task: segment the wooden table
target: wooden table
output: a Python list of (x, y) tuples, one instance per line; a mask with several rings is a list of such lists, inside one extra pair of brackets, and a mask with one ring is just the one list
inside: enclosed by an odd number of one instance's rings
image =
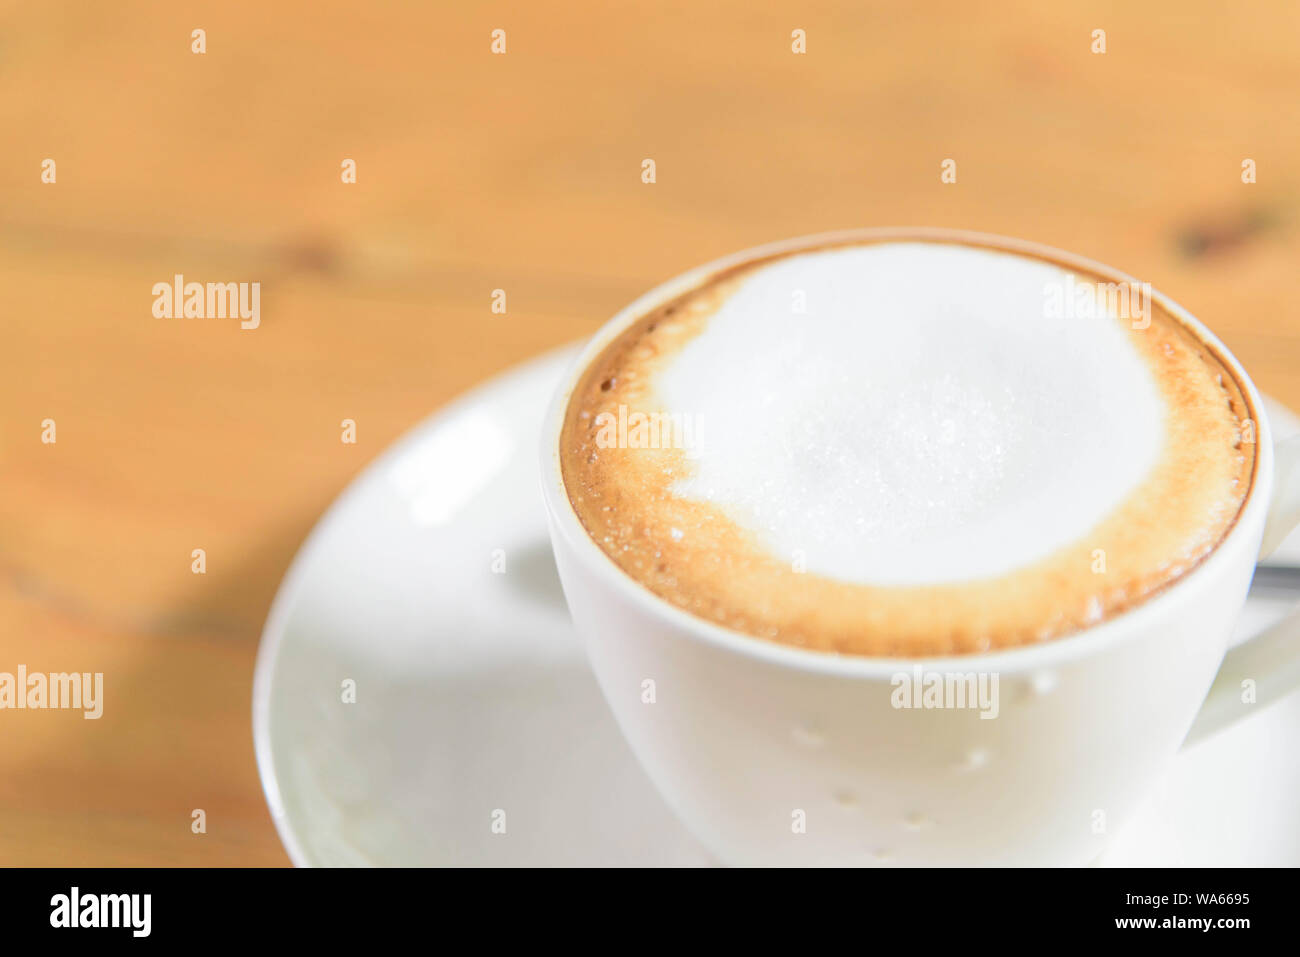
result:
[[(0, 712), (0, 864), (284, 864), (262, 797), (250, 742), (250, 678), (261, 625), (282, 574), (307, 531), (351, 477), (403, 430), (480, 379), (550, 346), (584, 336), (642, 290), (688, 267), (759, 241), (869, 223), (945, 225), (1023, 236), (1093, 256), (1153, 282), (1211, 324), (1274, 396), (1300, 407), (1300, 318), (1293, 303), (1300, 255), (1300, 7), (1288, 0), (1232, 8), (1201, 1), (1166, 5), (1014, 4), (699, 4), (361, 4), (318, 1), (274, 4), (0, 3), (0, 670), (104, 671), (106, 708), (99, 722), (68, 712)], [(152, 286), (179, 273), (198, 281), (261, 282), (261, 326), (244, 331), (234, 319), (155, 319)], [(357, 444), (339, 441), (343, 418), (357, 422)], [(507, 290), (507, 314), (491, 312), (492, 290)], [(506, 30), (506, 55), (491, 53), (493, 28)], [(941, 183), (941, 162), (957, 161), (957, 183)], [(807, 54), (791, 52), (793, 29), (806, 30)], [(191, 573), (193, 549), (206, 550), (206, 574)], [(356, 184), (341, 182), (343, 160), (356, 160)], [(1093, 29), (1105, 29), (1107, 52), (1092, 53)], [(44, 419), (55, 419), (57, 442), (41, 442)], [(191, 52), (195, 28), (206, 30), (206, 53)], [(641, 182), (645, 158), (656, 160), (656, 183)], [(207, 812), (206, 834), (190, 829), (196, 808)], [(41, 182), (44, 159), (55, 159), (56, 182)], [(1246, 158), (1256, 161), (1257, 183), (1241, 181)]]

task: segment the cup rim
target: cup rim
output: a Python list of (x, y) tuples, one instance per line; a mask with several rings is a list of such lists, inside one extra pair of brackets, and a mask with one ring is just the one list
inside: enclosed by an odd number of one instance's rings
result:
[(606, 321), (572, 361), (548, 404), (541, 437), (542, 486), (553, 535), (560, 535), (604, 585), (694, 639), (724, 651), (803, 672), (884, 679), (903, 670), (1031, 672), (1090, 655), (1140, 632), (1200, 583), (1217, 577), (1235, 558), (1244, 537), (1261, 532), (1271, 492), (1273, 453), (1271, 429), (1260, 394), (1244, 368), (1218, 337), (1186, 309), (1153, 286), (1150, 299), (1192, 332), (1236, 378), (1256, 426), (1256, 457), (1251, 486), (1232, 526), (1207, 556), (1192, 569), (1129, 608), (1094, 625), (1035, 644), (958, 655), (884, 657), (799, 648), (738, 631), (697, 616), (664, 599), (625, 572), (591, 538), (572, 505), (563, 479), (559, 441), (573, 391), (586, 368), (622, 331), (659, 306), (714, 277), (761, 259), (797, 253), (801, 249), (870, 242), (933, 242), (973, 246), (1037, 258), (1119, 282), (1140, 282), (1125, 272), (1086, 257), (1040, 243), (983, 232), (935, 227), (868, 227), (811, 234), (747, 248), (686, 271), (649, 290)]

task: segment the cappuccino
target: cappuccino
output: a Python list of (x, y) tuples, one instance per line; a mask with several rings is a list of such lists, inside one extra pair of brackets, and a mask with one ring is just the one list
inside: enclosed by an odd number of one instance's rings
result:
[(1231, 528), (1251, 485), (1256, 459), (1252, 413), (1239, 385), (1209, 346), (1151, 298), (1149, 289), (1024, 254), (955, 242), (883, 240), (805, 249), (747, 263), (712, 278), (634, 321), (588, 365), (569, 401), (559, 449), (564, 482), (573, 509), (593, 540), (626, 574), (662, 598), (703, 619), (758, 638), (811, 649), (868, 656), (937, 656), (1013, 647), (1058, 637), (1121, 613), (1195, 568)]

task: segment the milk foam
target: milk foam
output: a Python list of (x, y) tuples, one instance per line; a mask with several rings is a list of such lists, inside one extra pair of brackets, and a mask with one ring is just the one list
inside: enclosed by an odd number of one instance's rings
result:
[(776, 560), (835, 580), (872, 585), (934, 584), (987, 578), (1021, 568), (1083, 538), (1122, 503), (1152, 470), (1164, 447), (1166, 407), (1158, 385), (1121, 324), (1098, 304), (1093, 318), (1048, 316), (1047, 288), (1067, 284), (1067, 272), (1049, 263), (977, 248), (927, 243), (891, 243), (819, 251), (780, 259), (745, 276), (704, 327), (658, 373), (652, 386), (660, 409), (695, 416), (705, 440), (685, 451), (691, 474), (671, 486), (676, 495), (713, 505), (754, 534)]

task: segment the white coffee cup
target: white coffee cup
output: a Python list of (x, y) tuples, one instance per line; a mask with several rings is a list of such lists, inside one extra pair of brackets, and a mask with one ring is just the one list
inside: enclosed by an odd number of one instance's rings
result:
[[(600, 686), (631, 748), (659, 791), (700, 842), (721, 862), (742, 865), (1004, 865), (1085, 864), (1096, 857), (1179, 747), (1263, 706), (1300, 683), (1300, 615), (1224, 655), (1258, 557), (1300, 522), (1300, 440), (1274, 448), (1261, 396), (1234, 357), (1197, 320), (1158, 292), (1153, 299), (1219, 351), (1247, 395), (1256, 422), (1257, 468), (1251, 492), (1229, 534), (1201, 564), (1146, 602), (1081, 632), (1031, 647), (954, 658), (896, 659), (838, 656), (792, 648), (733, 632), (684, 612), (630, 578), (590, 539), (571, 506), (560, 470), (559, 441), (568, 400), (583, 369), (627, 326), (661, 304), (752, 258), (852, 239), (947, 240), (1033, 255), (1125, 283), (1133, 278), (1077, 256), (1018, 240), (944, 230), (860, 230), (803, 238), (749, 250), (692, 270), (647, 293), (608, 322), (579, 356), (551, 402), (542, 434), (543, 487), (556, 559), (567, 600)], [(900, 708), (895, 693), (919, 676), (974, 674), (997, 679), (996, 718), (985, 708)], [(1243, 687), (1254, 688), (1254, 704), (1243, 703)]]

